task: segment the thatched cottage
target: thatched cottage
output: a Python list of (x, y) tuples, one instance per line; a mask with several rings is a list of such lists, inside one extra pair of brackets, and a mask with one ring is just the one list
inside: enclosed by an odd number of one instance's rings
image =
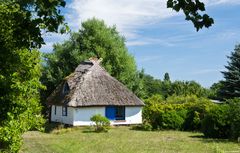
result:
[(60, 122), (65, 124), (69, 124), (75, 126), (87, 125), (91, 125), (92, 123), (90, 120), (91, 117), (96, 114), (100, 114), (110, 119), (112, 125), (121, 124), (138, 124), (142, 123), (142, 108), (144, 104), (143, 102), (120, 82), (108, 74), (104, 68), (100, 66), (100, 60), (94, 59), (89, 60), (81, 63), (75, 70), (72, 74), (65, 78), (63, 82), (56, 88), (52, 94), (48, 97), (47, 102), (51, 107), (51, 121), (56, 122)]

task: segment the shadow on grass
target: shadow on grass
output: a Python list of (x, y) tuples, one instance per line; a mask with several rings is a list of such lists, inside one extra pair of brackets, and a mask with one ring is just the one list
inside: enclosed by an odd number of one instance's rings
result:
[(83, 128), (82, 133), (99, 133), (95, 131), (93, 127), (84, 127), (84, 130)]
[(198, 135), (189, 136), (189, 137), (198, 139), (198, 140), (203, 142), (204, 143), (210, 143), (214, 142), (218, 143), (219, 142), (223, 143), (232, 142), (236, 142), (236, 141), (228, 139), (213, 138), (209, 138), (204, 136), (205, 135), (200, 134)]
[(45, 131), (44, 132), (46, 133), (50, 133), (54, 131), (55, 130), (60, 130), (64, 128), (72, 127), (72, 126), (60, 123), (55, 123), (51, 122), (53, 123), (47, 123), (44, 125)]
[(98, 131), (94, 128), (96, 127), (93, 127), (89, 126), (91, 127), (85, 127), (82, 131), (82, 133), (109, 133), (107, 132), (111, 129), (104, 130), (100, 130)]
[(44, 127), (45, 127), (45, 128), (44, 132), (47, 133), (55, 133), (57, 134), (64, 133), (77, 130), (81, 129), (80, 131), (83, 133), (105, 133), (108, 131), (95, 131), (95, 128), (91, 126), (82, 126), (78, 127), (80, 126), (74, 127), (75, 126), (65, 124), (57, 123), (51, 122), (53, 123), (46, 123)]
[(131, 130), (138, 131), (142, 131), (146, 132), (151, 131), (155, 131), (151, 128), (149, 128), (142, 125), (133, 125), (129, 126), (130, 131)]
[(196, 135), (190, 136), (188, 137), (195, 138), (205, 138), (204, 135), (198, 134), (200, 135)]

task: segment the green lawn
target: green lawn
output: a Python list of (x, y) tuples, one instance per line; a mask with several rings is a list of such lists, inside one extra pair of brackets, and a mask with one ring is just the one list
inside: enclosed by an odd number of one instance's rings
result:
[(24, 134), (24, 143), (21, 152), (32, 153), (220, 153), (225, 152), (240, 153), (240, 143), (236, 143), (225, 140), (221, 140), (207, 139), (203, 138), (201, 133), (184, 132), (174, 131), (155, 131), (157, 132), (138, 131), (132, 130), (128, 127), (114, 127), (107, 133), (99, 133), (89, 132), (84, 128), (77, 128), (71, 129), (66, 132), (62, 132), (58, 133), (56, 131), (51, 133), (44, 133), (32, 131)]

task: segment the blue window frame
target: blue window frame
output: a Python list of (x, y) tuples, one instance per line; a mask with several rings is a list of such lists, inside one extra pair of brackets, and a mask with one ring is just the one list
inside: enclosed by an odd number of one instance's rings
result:
[(106, 109), (106, 113), (105, 115), (108, 119), (113, 120), (125, 120), (125, 107), (123, 106), (107, 106)]

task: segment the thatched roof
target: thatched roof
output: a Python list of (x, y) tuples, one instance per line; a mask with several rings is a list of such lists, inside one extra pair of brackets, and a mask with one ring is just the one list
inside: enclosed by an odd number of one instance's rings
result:
[(63, 105), (74, 107), (89, 106), (104, 106), (108, 105), (123, 106), (143, 106), (144, 104), (138, 97), (117, 80), (108, 74), (105, 69), (100, 66), (100, 60), (92, 60), (83, 62), (76, 68), (74, 72), (64, 79), (64, 80), (54, 91), (48, 98), (47, 101), (48, 104)]

